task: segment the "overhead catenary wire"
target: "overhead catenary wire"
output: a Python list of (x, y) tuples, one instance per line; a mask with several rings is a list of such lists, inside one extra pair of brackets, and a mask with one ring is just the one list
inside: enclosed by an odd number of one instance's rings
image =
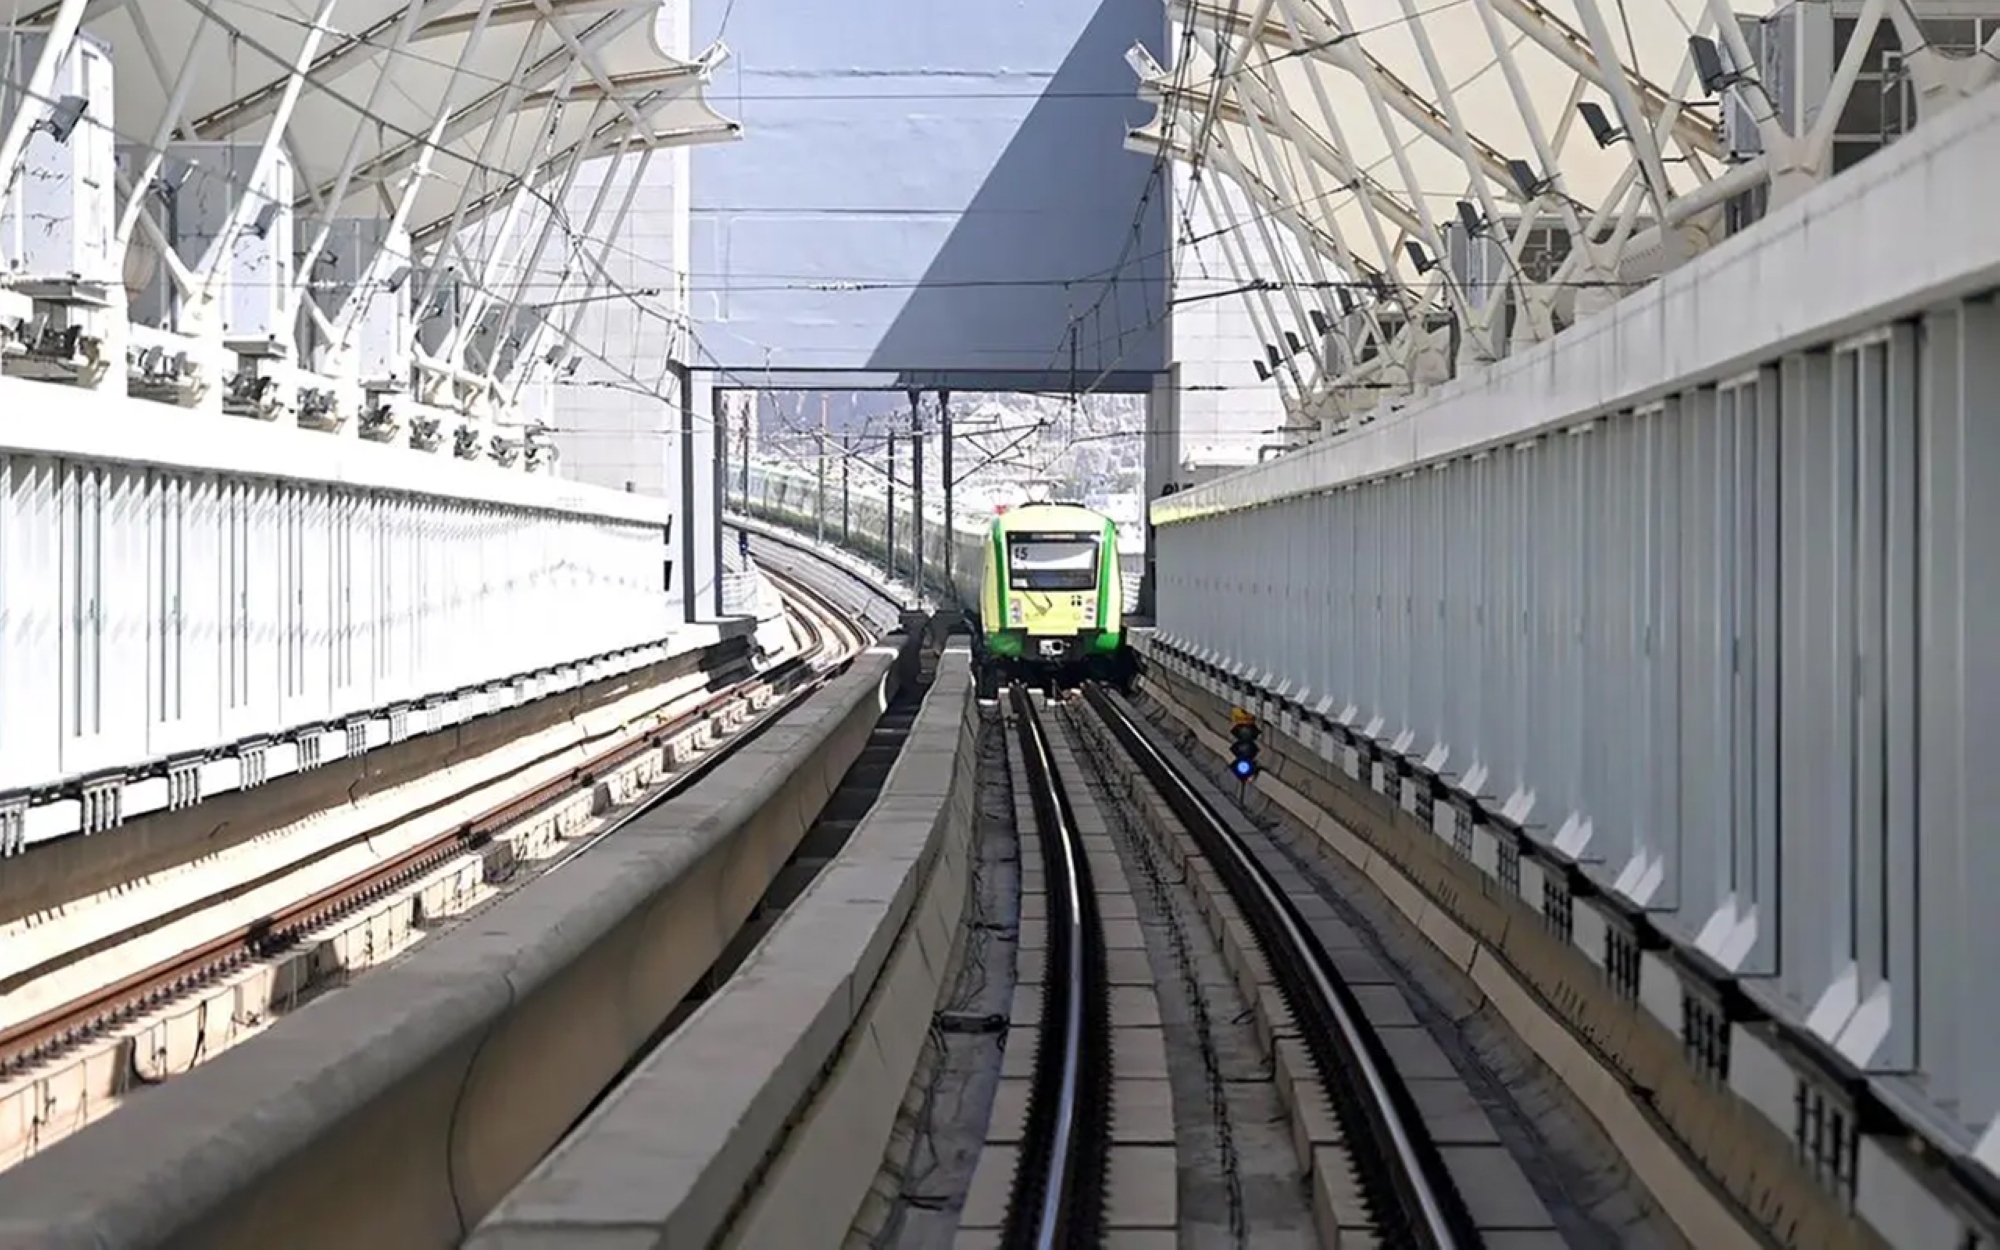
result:
[[(506, 85), (508, 80), (492, 75), (484, 75), (440, 58), (432, 57), (388, 44), (361, 34), (335, 29), (332, 33), (363, 46), (442, 68), (454, 69), (458, 73), (498, 85)], [(1047, 285), (1087, 282), (1115, 276), (1120, 268), (1115, 265), (1109, 269), (1073, 277), (1030, 280)], [(1313, 49), (1293, 49), (1273, 54), (1262, 62), (1247, 64), (1239, 68), (1236, 73), (1248, 72), (1267, 64), (1297, 56)], [(1410, 16), (1400, 16), (1347, 33), (1347, 38), (1406, 24)], [(864, 289), (888, 289), (897, 284), (876, 279), (832, 279)], [(479, 167), (461, 154), (453, 152), (452, 159), (475, 165), (476, 172), (494, 173), (506, 179), (516, 179), (518, 175), (505, 171)], [(1419, 18), (1461, 4), (1466, 0), (1445, 0), (1440, 4), (1418, 11), (1414, 16)], [(531, 187), (530, 189), (548, 210), (560, 214), (565, 212), (564, 206)], [(1176, 239), (1172, 246), (1149, 254), (1149, 259), (1185, 246), (1199, 238)], [(311, 25), (307, 20), (290, 14), (277, 13), (266, 15), (304, 27)], [(367, 115), (361, 107), (322, 84), (321, 89), (328, 95)], [(277, 65), (283, 65), (275, 53), (253, 42), (252, 47)], [(397, 136), (414, 140), (422, 137), (406, 130), (390, 126)], [(1287, 207), (1297, 208), (1322, 197), (1313, 196), (1291, 203)], [(1445, 197), (1458, 196), (1460, 192), (1441, 191), (1423, 193)], [(1223, 85), (1219, 76), (1212, 76), (1211, 88), (1219, 91)], [(811, 93), (800, 93), (783, 97), (790, 99), (812, 99)], [(1176, 68), (1178, 72), (1184, 72), (1193, 59), (1187, 57)], [(1185, 45), (1194, 24), (1184, 24), (1183, 41)], [(250, 0), (216, 0), (222, 4), (246, 4)], [(1227, 232), (1227, 228), (1210, 232), (1206, 237), (1213, 237)], [(759, 289), (736, 286), (727, 289), (732, 291)], [(1156, 158), (1156, 167), (1166, 159), (1163, 154)], [(948, 98), (955, 93), (939, 92), (940, 98)], [(1174, 124), (1174, 114), (1169, 114), (1169, 128)], [(997, 285), (1005, 280), (995, 280), (985, 285)], [(730, 211), (717, 206), (713, 211)], [(1103, 93), (1110, 97), (1121, 93)], [(1153, 192), (1150, 187), (1143, 199)], [(1272, 214), (1258, 213), (1261, 218)], [(631, 254), (625, 249), (618, 249), (625, 254)], [(822, 289), (814, 285), (808, 289)]]
[[(725, 293), (754, 293), (759, 291), (804, 289), (823, 291), (834, 285), (837, 289), (857, 291), (912, 289), (924, 285), (945, 289), (961, 286), (966, 288), (1038, 285), (1045, 286), (1071, 285), (1109, 278), (1106, 287), (1100, 291), (1089, 316), (1109, 298), (1115, 297), (1114, 287), (1121, 269), (1129, 266), (1134, 236), (1128, 232), (1119, 263), (1103, 273), (1060, 278), (1022, 279), (971, 279), (955, 282), (927, 284), (908, 280), (894, 282), (865, 277), (797, 283), (788, 281), (766, 284), (737, 280), (720, 282), (718, 289)], [(641, 317), (657, 317), (683, 334), (692, 330), (684, 315), (650, 306), (645, 302), (662, 294), (660, 287), (630, 288), (615, 281), (602, 281), (603, 294), (586, 297), (593, 300), (629, 302)], [(560, 227), (567, 242), (574, 247), (583, 236), (569, 223), (565, 206), (533, 184), (533, 180), (518, 173), (481, 166), (454, 150), (450, 155), (452, 159), (473, 167), (473, 172), (479, 174), (490, 173), (511, 183), (520, 183), (519, 189), (560, 220)], [(471, 77), (501, 84), (507, 80), (480, 73), (438, 58), (431, 58), (407, 49), (396, 49), (385, 43), (344, 32), (333, 33), (385, 52), (454, 69)], [(649, 384), (612, 362), (608, 352), (592, 349), (566, 334), (565, 338), (584, 355), (624, 375), (623, 379), (641, 388), (651, 387), (654, 394), (664, 400), (665, 396), (659, 394), (665, 383), (664, 378)], [(1204, 237), (1210, 238), (1244, 228), (1244, 222), (1212, 231), (1205, 236), (1194, 236), (1192, 231), (1185, 231), (1168, 246), (1146, 254), (1149, 259), (1162, 254), (1171, 255)], [(517, 282), (506, 283), (516, 298), (550, 287), (560, 288), (567, 277), (548, 278), (530, 275)], [(1239, 67), (1238, 73), (1255, 70), (1269, 63), (1305, 54), (1313, 49), (1291, 49)], [(315, 86), (329, 97), (347, 105), (365, 117), (373, 116), (349, 99), (319, 82)], [(1353, 32), (1347, 37), (1406, 23), (1410, 17), (1404, 16)], [(1242, 285), (1230, 293), (1276, 289), (1278, 284), (1268, 281)], [(246, 46), (253, 52), (267, 57), (276, 66), (283, 66), (278, 56), (251, 40)], [(1340, 287), (1352, 290), (1366, 290), (1368, 284), (1349, 280), (1316, 285)], [(1162, 321), (1171, 303), (1156, 315), (1149, 310), (1142, 328), (1151, 328)], [(594, 264), (587, 258), (581, 262), (585, 270), (595, 270), (593, 278), (608, 279), (601, 263)], [(1155, 155), (1154, 169), (1167, 169), (1173, 162), (1165, 150)], [(1177, 58), (1176, 73), (1183, 78), (1188, 74), (1193, 57)], [(1463, 2), (1463, 0), (1447, 0), (1447, 2), (1414, 15), (1418, 17)], [(1264, 220), (1281, 214), (1258, 205), (1255, 216)], [(1221, 75), (1211, 75), (1211, 91), (1218, 93), (1225, 87)], [(774, 98), (809, 100), (811, 93), (775, 94)], [(690, 285), (703, 286), (708, 282), (708, 274), (689, 275)], [(271, 16), (303, 26), (310, 24), (291, 15), (280, 13)], [(390, 124), (388, 129), (401, 136), (417, 140), (420, 136)], [(1159, 193), (1154, 178), (1149, 178), (1148, 187), (1142, 198)], [(1081, 394), (1093, 392), (1104, 378), (1101, 372)], [(957, 94), (977, 99), (982, 93), (962, 93), (938, 92), (941, 99)], [(241, 5), (247, 0), (214, 0), (217, 5)], [(471, 179), (461, 182), (439, 178), (449, 184), (470, 188)], [(1188, 42), (1192, 24), (1185, 24), (1182, 41)], [(1172, 110), (1167, 118), (1170, 129), (1180, 110)], [(1296, 208), (1321, 197), (1314, 196), (1290, 205)], [(1132, 332), (1130, 327), (1121, 326), (1119, 338), (1123, 339)], [(465, 285), (476, 292), (486, 289), (466, 280)], [(633, 255), (628, 248), (618, 247), (616, 251), (622, 255)], [(323, 289), (319, 283), (308, 283), (308, 289)], [(698, 420), (707, 420), (706, 414), (691, 414)], [(1128, 349), (1119, 353), (1119, 362), (1129, 353)], [(1073, 330), (1066, 336), (1073, 344), (1075, 336)], [(1076, 93), (1083, 99), (1096, 93)], [(1605, 284), (1578, 282), (1577, 286)], [(1123, 93), (1106, 92), (1105, 96), (1117, 96)], [(590, 384), (571, 381), (564, 385)], [(1036, 96), (1047, 96), (1048, 92), (1040, 92)], [(1081, 318), (1073, 316), (1072, 325)], [(497, 297), (499, 292), (486, 292)], [(470, 275), (461, 275), (462, 282)], [(1440, 196), (1454, 193), (1438, 192)]]
[[(343, 39), (418, 62), (452, 70), (456, 73), (499, 86), (507, 85), (509, 80), (493, 75), (485, 75), (452, 62), (381, 42), (367, 35), (335, 30)], [(1103, 280), (1114, 281), (1131, 258), (1127, 256), (1106, 270), (1071, 277), (1030, 280), (1045, 285), (1077, 284)], [(1169, 246), (1147, 254), (1143, 259), (1152, 259), (1164, 254), (1171, 254), (1193, 243), (1228, 232), (1228, 227), (1200, 236), (1189, 233)], [(829, 285), (836, 285), (842, 289), (888, 289), (897, 284), (876, 279), (858, 278), (854, 279), (828, 279)], [(1315, 49), (1292, 49), (1273, 54), (1259, 62), (1248, 62), (1234, 71), (1235, 76)], [(1349, 38), (1406, 24), (1411, 18), (1405, 15), (1358, 29), (1345, 37)], [(1466, 0), (1445, 0), (1439, 4), (1415, 13), (1418, 18), (1462, 4)], [(564, 207), (535, 188), (534, 193), (548, 210), (560, 214), (565, 212)], [(1327, 197), (1313, 196), (1287, 204), (1288, 208), (1298, 208), (1318, 199), (1346, 193), (1346, 189), (1338, 189)], [(1207, 83), (1212, 94), (1221, 90), (1225, 83), (1222, 75), (1211, 75)], [(1183, 55), (1176, 67), (1176, 74), (1185, 74), (1194, 61), (1192, 57)], [(280, 20), (303, 26), (311, 25), (305, 19), (281, 13), (274, 15)], [(1183, 29), (1183, 51), (1191, 45), (1193, 23), (1186, 23)], [(278, 64), (280, 59), (270, 50), (253, 44), (253, 48)], [(326, 89), (330, 96), (360, 111), (360, 107), (330, 89)], [(1150, 177), (1147, 188), (1141, 197), (1142, 203), (1157, 192)], [(1169, 159), (1163, 151), (1155, 157), (1154, 169), (1162, 168)], [(515, 179), (516, 175), (502, 171), (477, 168), (476, 172), (493, 172), (506, 179)], [(421, 138), (412, 132), (391, 127), (401, 137), (412, 139)], [(1440, 197), (1455, 197), (1463, 193), (1451, 191), (1425, 192)], [(747, 208), (733, 209), (722, 206), (710, 206), (707, 211), (752, 211)], [(799, 93), (783, 97), (791, 99), (812, 99), (811, 93)], [(1168, 116), (1169, 134), (1179, 114), (1177, 110)], [(1277, 214), (1259, 211), (1254, 220), (1261, 221)], [(740, 285), (725, 288), (730, 291), (762, 289)], [(216, 0), (224, 4), (244, 4), (249, 0)], [(1096, 307), (1109, 292), (1104, 290), (1092, 308)], [(995, 279), (984, 285), (999, 285), (1006, 281)], [(870, 212), (895, 211), (891, 208), (865, 210)], [(459, 153), (452, 153), (453, 159), (466, 160)], [(621, 255), (631, 255), (628, 249), (619, 248)], [(939, 97), (948, 98), (952, 93), (939, 92)], [(1072, 321), (1077, 320), (1092, 310), (1087, 309)], [(1128, 234), (1126, 240), (1128, 252), (1132, 236)], [(1176, 90), (1183, 89), (1177, 77)], [(814, 284), (806, 289), (824, 289)], [(533, 285), (540, 285), (541, 280), (533, 280)], [(795, 210), (800, 206), (792, 205), (787, 208)], [(1103, 93), (1113, 97), (1119, 93)]]
[[(1085, 316), (1096, 316), (1106, 302), (1118, 297), (1118, 276), (1131, 262), (1130, 252), (1138, 236), (1127, 233), (1125, 252), (1108, 273), (1062, 278), (1008, 279), (969, 279), (949, 282), (889, 281), (871, 277), (783, 279), (773, 282), (752, 280), (750, 275), (729, 275), (711, 285), (710, 274), (688, 273), (684, 279), (694, 288), (729, 294), (749, 294), (770, 291), (808, 290), (832, 293), (909, 290), (925, 287), (937, 289), (995, 289), (1036, 286), (1047, 287), (1070, 286), (1093, 281), (1106, 282), (1087, 312), (1071, 318), (1071, 332), (1066, 336), (1073, 349), (1075, 341), (1074, 325)], [(614, 386), (652, 397), (685, 422), (704, 425), (714, 420), (709, 414), (690, 411), (683, 393), (677, 403), (671, 395), (679, 391), (663, 376), (649, 383), (618, 361), (608, 343), (601, 351), (566, 333), (560, 334), (580, 354), (620, 376), (610, 379), (570, 379), (559, 384), (566, 386)], [(583, 297), (593, 302), (628, 302), (640, 318), (656, 318), (689, 337), (689, 342), (699, 344), (684, 314), (650, 305), (647, 301), (665, 295), (665, 287), (628, 287), (610, 278), (601, 259), (594, 261), (587, 256), (579, 258), (580, 266), (591, 274), (586, 280), (600, 279), (601, 293)], [(491, 174), (519, 185), (519, 189), (545, 210), (557, 216), (563, 238), (572, 249), (586, 238), (568, 219), (568, 207), (525, 176), (479, 164), (454, 150), (449, 157), (471, 167), (475, 175)], [(1260, 204), (1253, 206), (1251, 221), (1239, 222), (1198, 235), (1191, 227), (1180, 232), (1168, 246), (1145, 253), (1147, 260), (1160, 255), (1175, 256), (1195, 242), (1239, 232), (1258, 221), (1282, 216), (1282, 210), (1268, 209)], [(526, 297), (545, 289), (561, 290), (570, 279), (571, 270), (565, 270), (563, 276), (551, 278), (535, 274), (516, 280), (502, 280), (501, 285), (512, 293), (508, 297), (471, 280), (472, 274), (460, 275), (461, 284), (471, 291), (482, 292), (497, 299)], [(1080, 391), (1076, 385), (1081, 377), (1073, 367), (1070, 394), (1077, 399), (1086, 398), (1096, 392), (1106, 378), (1132, 351), (1122, 343), (1134, 331), (1121, 311), (1117, 318), (1120, 349), (1112, 364), (1096, 374)], [(1226, 292), (1206, 294), (1195, 298), (1214, 298), (1218, 294), (1234, 294), (1281, 289), (1278, 282), (1266, 279), (1240, 285)], [(1155, 314), (1149, 306), (1139, 332), (1158, 326), (1181, 301), (1171, 300)], [(1370, 284), (1349, 280), (1305, 285), (1367, 292)], [(1154, 158), (1155, 170), (1172, 169), (1173, 160), (1164, 147)], [(1086, 434), (1064, 443), (1064, 450), (1076, 443), (1110, 436), (1102, 434)], [(1286, 206), (1294, 210), (1323, 197), (1309, 196), (1297, 201), (1288, 201)], [(473, 179), (453, 180), (439, 177), (438, 181), (470, 189)], [(1225, 86), (1218, 74), (1210, 83), (1211, 92), (1219, 95)], [(1193, 58), (1181, 58), (1175, 67), (1184, 77)], [(343, 284), (307, 282), (306, 290), (319, 290)], [(773, 95), (774, 99), (806, 100), (810, 94)], [(1283, 59), (1303, 54), (1309, 49), (1294, 49), (1271, 59)], [(578, 301), (563, 300), (537, 306), (537, 311)], [(1167, 126), (1170, 134), (1180, 109), (1168, 112)], [(1104, 355), (1101, 331), (1094, 364), (1102, 361)], [(615, 247), (613, 251), (628, 258), (635, 255), (629, 248)], [(1600, 286), (1606, 283), (1577, 282), (1558, 285)], [(246, 0), (214, 0), (218, 4), (242, 4)], [(1098, 93), (1073, 93), (1078, 98), (1096, 98)], [(968, 98), (980, 98), (983, 93), (956, 93)], [(1149, 177), (1148, 195), (1159, 192)], [(1424, 192), (1441, 196), (1456, 196), (1455, 192)], [(1124, 93), (1105, 92), (1105, 98), (1122, 97)], [(1447, 8), (1464, 0), (1451, 0), (1438, 8)], [(432, 63), (448, 67), (451, 63), (435, 58)], [(1242, 67), (1239, 72), (1261, 68), (1253, 64)], [(1406, 19), (1396, 19), (1381, 26), (1397, 25)], [(412, 138), (411, 132), (393, 128), (398, 133)], [(949, 98), (955, 93), (939, 92), (939, 98)], [(1046, 97), (1050, 92), (1032, 93), (1035, 98)], [(269, 56), (268, 49), (253, 49)], [(506, 80), (487, 78), (497, 84)], [(337, 92), (326, 93), (341, 100)], [(281, 18), (292, 20), (289, 15), (279, 14)], [(1490, 285), (1504, 285), (1498, 279)]]

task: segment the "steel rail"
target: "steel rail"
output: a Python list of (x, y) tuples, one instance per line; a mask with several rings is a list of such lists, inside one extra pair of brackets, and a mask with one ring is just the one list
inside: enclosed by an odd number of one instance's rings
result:
[(1103, 937), (1084, 847), (1043, 726), (1025, 684), (1011, 686), (1012, 707), (1035, 812), (1047, 892), (1047, 958), (1037, 1053), (1024, 1138), (1001, 1242), (1009, 1250), (1056, 1250), (1097, 1245), (1102, 1223), (1109, 1128), (1110, 1031)]
[(1117, 698), (1091, 682), (1084, 690), (1085, 698), (1183, 822), (1237, 904), (1278, 979), (1280, 992), (1297, 1018), (1319, 1076), (1345, 1126), (1373, 1137), (1374, 1150), (1359, 1142), (1351, 1153), (1385, 1242), (1450, 1250), (1484, 1242), (1388, 1053), (1326, 951), (1277, 882), (1210, 801), (1168, 760)]

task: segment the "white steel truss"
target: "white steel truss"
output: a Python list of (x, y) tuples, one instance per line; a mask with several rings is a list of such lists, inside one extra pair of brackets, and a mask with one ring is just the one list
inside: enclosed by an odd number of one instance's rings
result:
[[(1429, 7), (1409, 0), (1169, 0), (1187, 63), (1164, 68), (1141, 47), (1129, 58), (1155, 114), (1127, 143), (1233, 180), (1258, 211), (1242, 225), (1240, 279), (1274, 357), (1270, 372), (1287, 391), (1294, 436), (1339, 431), (1467, 368), (1546, 338), (1718, 243), (1739, 219), (1794, 199), (1834, 170), (1834, 132), (1865, 68), (1878, 26), (1892, 28), (1905, 54), (1899, 64), (1920, 119), (1953, 106), (2000, 76), (2000, 32), (1980, 46), (1950, 48), (1927, 36), (1923, 22), (1943, 1), (1847, 0), (1834, 8), (1855, 27), (1821, 94), (1806, 102), (1780, 98), (1797, 87), (1762, 73), (1736, 6), (1708, 0), (1471, 0)], [(1298, 281), (1257, 281), (1256, 272), (1285, 272), (1267, 232), (1289, 230), (1309, 259)], [(1270, 254), (1276, 268), (1246, 259), (1252, 247)]]
[[(562, 206), (582, 165), (596, 158), (643, 163), (654, 149), (733, 140), (742, 128), (711, 110), (703, 93), (725, 51), (719, 44), (694, 57), (672, 55), (659, 41), (659, 0), (64, 0), (22, 18), (11, 81), (0, 158), (13, 190), (29, 166), (82, 135), (116, 155), (116, 207), (103, 225), (110, 269), (82, 283), (14, 255), (0, 297), (0, 321), (15, 333), (8, 372), (248, 415), (513, 462), (528, 440), (503, 430), (529, 377), (584, 354), (569, 307), (543, 316), (542, 304), (577, 304), (611, 285), (593, 229), (617, 232), (625, 215), (597, 207), (580, 233)], [(108, 62), (110, 86), (75, 97), (72, 61), (90, 54)], [(204, 180), (227, 189), (196, 228), (187, 182)], [(380, 330), (386, 318), (395, 326), (385, 359)]]

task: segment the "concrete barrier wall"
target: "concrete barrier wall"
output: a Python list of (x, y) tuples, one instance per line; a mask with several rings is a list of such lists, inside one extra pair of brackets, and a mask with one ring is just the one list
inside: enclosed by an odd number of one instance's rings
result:
[(867, 564), (848, 551), (830, 543), (824, 545), (769, 521), (732, 513), (725, 524), (751, 535), (753, 558), (769, 561), (777, 572), (809, 579), (809, 584), (854, 609), (877, 628), (894, 628), (902, 613), (915, 602), (908, 585), (890, 582), (882, 566)]
[(926, 701), (878, 800), (842, 850), (758, 946), (727, 985), (710, 999), (490, 1215), (467, 1244), (470, 1250), (603, 1245), (621, 1235), (639, 1245), (826, 1248), (839, 1245), (875, 1178), (935, 1011), (965, 903), (976, 812), (979, 719), (966, 651), (946, 653)]
[(74, 836), (30, 847), (26, 853), (6, 858), (0, 877), (0, 923), (57, 903), (71, 901), (222, 850), (327, 809), (391, 789), (497, 749), (514, 740), (576, 718), (631, 691), (704, 670), (723, 683), (746, 673), (750, 654), (743, 629), (729, 625), (720, 642), (683, 651), (653, 665), (339, 759), (247, 789), (226, 791), (184, 808), (150, 813), (90, 837)]
[(276, 1024), (266, 1036), (139, 1097), (117, 1115), (0, 1175), (0, 1248), (100, 1247), (416, 1248), (453, 1245), (546, 1153), (689, 991), (744, 920), (867, 741), (903, 670), (894, 646), (867, 651), (841, 676), (674, 800), (633, 820), (614, 837), (420, 946), (408, 958)]

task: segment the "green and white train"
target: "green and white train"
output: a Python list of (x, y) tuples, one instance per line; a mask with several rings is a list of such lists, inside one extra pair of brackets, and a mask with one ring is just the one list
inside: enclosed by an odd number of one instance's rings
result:
[[(982, 694), (990, 694), (1005, 680), (1066, 685), (1089, 677), (1128, 685), (1135, 668), (1126, 629), (1126, 586), (1116, 524), (1106, 516), (1074, 503), (1035, 503), (1016, 508), (982, 524), (961, 520), (947, 531), (940, 509), (925, 509), (925, 590), (958, 603), (975, 635), (975, 657)], [(886, 563), (887, 502), (883, 496), (849, 488), (845, 502), (829, 491), (826, 518), (819, 517), (820, 487), (814, 474), (798, 468), (752, 465), (747, 484), (731, 480), (731, 509), (809, 534), (820, 531), (860, 555)], [(912, 577), (911, 510), (907, 498), (897, 499), (895, 568), (902, 578)], [(943, 581), (944, 543), (953, 546), (951, 583)]]
[(1124, 590), (1116, 526), (1108, 517), (1074, 503), (1029, 504), (994, 518), (981, 560), (976, 599), (969, 602), (980, 644), (981, 676), (986, 687), (1008, 679), (1067, 685), (1087, 677), (1129, 684), (1132, 659), (1124, 626)]

